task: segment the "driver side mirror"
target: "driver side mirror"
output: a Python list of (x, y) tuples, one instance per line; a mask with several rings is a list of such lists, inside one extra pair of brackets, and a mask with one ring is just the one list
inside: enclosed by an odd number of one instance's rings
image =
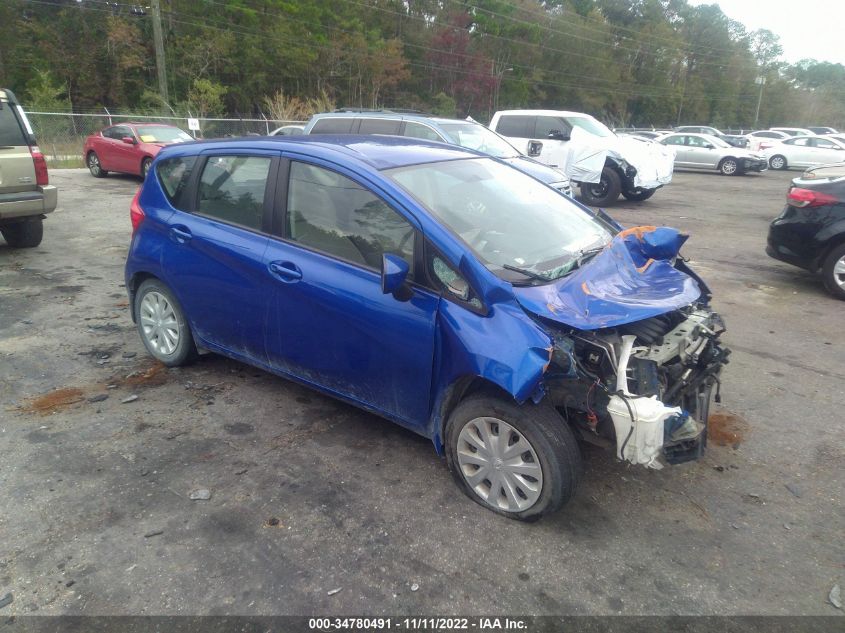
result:
[(714, 149), (714, 146), (711, 144), (708, 143), (703, 146), (706, 149)]
[(403, 259), (396, 255), (388, 253), (383, 253), (382, 258), (381, 285), (383, 294), (392, 294), (398, 301), (406, 301), (410, 299), (412, 295), (412, 291), (407, 284), (407, 278), (410, 268), (408, 263)]
[(527, 155), (530, 157), (539, 157), (542, 151), (543, 143), (539, 141), (529, 141), (527, 151)]
[(135, 145), (136, 144), (136, 140), (132, 137), (126, 136), (121, 139), (123, 143), (131, 145)]
[(551, 140), (568, 141), (571, 137), (569, 133), (559, 130), (551, 130), (548, 134), (547, 138)]

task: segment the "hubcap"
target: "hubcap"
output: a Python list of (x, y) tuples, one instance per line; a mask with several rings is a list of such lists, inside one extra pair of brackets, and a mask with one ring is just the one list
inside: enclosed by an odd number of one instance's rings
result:
[(834, 264), (833, 270), (833, 276), (834, 280), (840, 288), (845, 289), (845, 255)]
[(727, 174), (731, 174), (735, 172), (737, 167), (736, 163), (733, 161), (726, 161), (723, 165), (723, 172)]
[(150, 347), (160, 354), (167, 356), (172, 354), (178, 346), (181, 334), (177, 318), (173, 307), (164, 295), (152, 290), (143, 297), (140, 307), (140, 322), (142, 334)]
[(536, 452), (528, 441), (516, 428), (498, 418), (482, 417), (471, 420), (463, 427), (458, 436), (457, 457), (460, 471), (472, 490), (488, 505), (504, 511), (515, 512), (526, 510), (536, 503), (542, 491), (543, 481), (542, 470)]
[(779, 157), (776, 157), (771, 160), (771, 166), (776, 169), (778, 169), (782, 168), (784, 163), (783, 159)]
[(95, 171), (99, 170), (99, 161), (97, 156), (93, 154), (89, 157), (89, 168)]

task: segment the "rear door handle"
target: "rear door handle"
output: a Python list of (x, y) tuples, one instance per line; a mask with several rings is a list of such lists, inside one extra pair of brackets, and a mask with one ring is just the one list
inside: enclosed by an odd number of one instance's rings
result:
[(170, 237), (174, 242), (182, 244), (186, 243), (192, 239), (192, 234), (188, 228), (184, 226), (180, 225), (170, 227)]
[(302, 279), (302, 272), (293, 262), (287, 261), (273, 261), (268, 264), (268, 268), (272, 275), (284, 282), (289, 283)]

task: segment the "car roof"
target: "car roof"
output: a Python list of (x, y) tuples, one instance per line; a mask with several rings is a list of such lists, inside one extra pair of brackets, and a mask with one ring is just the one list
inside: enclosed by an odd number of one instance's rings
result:
[(433, 122), (438, 124), (443, 123), (467, 123), (471, 124), (482, 125), (476, 121), (461, 119), (441, 117), (433, 115), (418, 114), (412, 113), (368, 111), (347, 111), (343, 112), (322, 113), (313, 115), (312, 119), (335, 118), (369, 118), (399, 120)]
[(266, 136), (208, 140), (175, 145), (167, 149), (170, 156), (176, 151), (192, 154), (211, 149), (227, 149), (235, 145), (246, 148), (296, 152), (309, 148), (314, 156), (331, 160), (341, 158), (350, 159), (377, 170), (434, 162), (483, 157), (490, 158), (485, 154), (453, 145), (431, 142), (413, 138), (376, 135), (303, 135), (299, 136)]
[(517, 115), (540, 116), (592, 116), (582, 112), (578, 112), (561, 110), (506, 110), (497, 112), (498, 115)]

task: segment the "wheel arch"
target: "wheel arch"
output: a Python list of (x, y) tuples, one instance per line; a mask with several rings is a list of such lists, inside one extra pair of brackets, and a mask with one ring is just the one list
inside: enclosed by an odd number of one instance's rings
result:
[(127, 281), (127, 290), (129, 294), (129, 307), (133, 323), (136, 323), (135, 308), (135, 299), (138, 289), (142, 283), (148, 279), (154, 279), (166, 284), (166, 282), (157, 276), (147, 271), (139, 271), (134, 273)]
[(845, 221), (840, 228), (840, 232), (835, 234), (825, 242), (819, 254), (813, 263), (814, 272), (820, 272), (825, 261), (833, 250), (845, 244)]

